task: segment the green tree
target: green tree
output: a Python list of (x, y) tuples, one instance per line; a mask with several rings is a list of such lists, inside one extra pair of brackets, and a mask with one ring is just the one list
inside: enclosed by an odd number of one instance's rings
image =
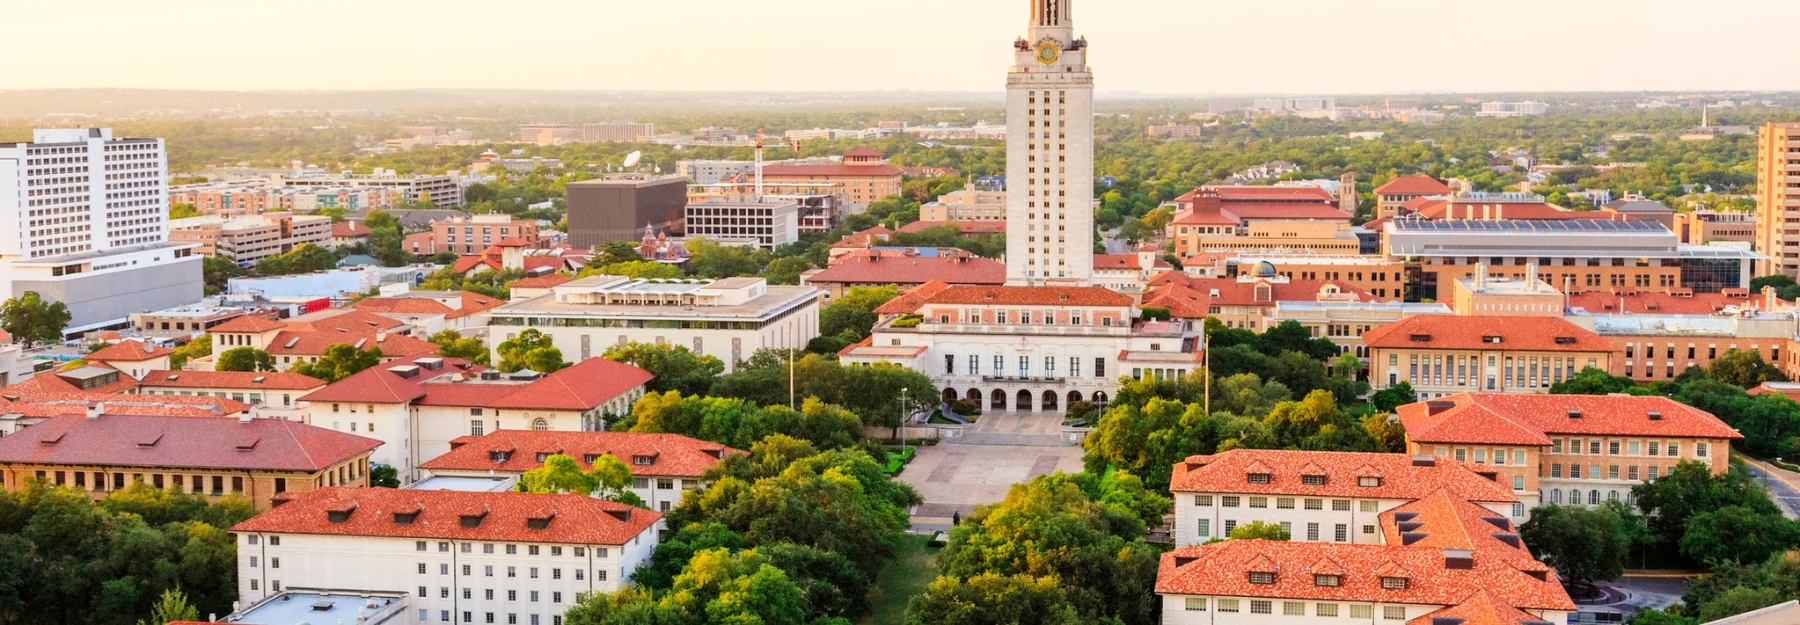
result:
[(1381, 412), (1365, 415), (1361, 420), (1364, 430), (1375, 443), (1377, 451), (1388, 453), (1406, 453), (1407, 441), (1403, 422), (1390, 413)]
[(1755, 387), (1767, 381), (1786, 381), (1787, 377), (1779, 368), (1763, 360), (1759, 352), (1731, 349), (1725, 354), (1714, 360), (1708, 369), (1708, 375), (1715, 380), (1745, 388)]
[(334, 269), (338, 259), (331, 251), (310, 243), (304, 243), (285, 253), (260, 260), (256, 266), (256, 273), (264, 275), (286, 275), (316, 272)]
[(519, 492), (545, 494), (573, 493), (587, 495), (594, 493), (598, 487), (598, 479), (582, 470), (573, 458), (566, 454), (558, 453), (549, 456), (541, 467), (530, 470), (522, 474), (515, 488)]
[(752, 276), (760, 274), (766, 261), (764, 253), (754, 248), (722, 245), (706, 238), (693, 238), (685, 245), (690, 254), (689, 265), (690, 269), (695, 275), (711, 278), (724, 278), (744, 276)]
[(1531, 546), (1544, 562), (1557, 569), (1558, 573), (1571, 583), (1586, 586), (1597, 580), (1615, 579), (1623, 573), (1624, 559), (1630, 547), (1628, 537), (1621, 532), (1620, 511), (1610, 507), (1586, 508), (1551, 505), (1533, 509), (1531, 519), (1518, 530), (1522, 540)]
[(1708, 563), (1730, 562), (1747, 563), (1763, 562), (1773, 555), (1800, 543), (1800, 529), (1791, 521), (1780, 515), (1757, 511), (1741, 506), (1728, 506), (1720, 509), (1702, 512), (1693, 516), (1679, 543), (1682, 553), (1697, 562)]
[(1236, 526), (1229, 534), (1229, 540), (1257, 540), (1286, 541), (1291, 540), (1291, 533), (1277, 524), (1257, 521)]
[(781, 285), (798, 285), (801, 274), (814, 268), (813, 263), (805, 257), (796, 257), (776, 258), (770, 262), (764, 274), (769, 283)]
[(397, 469), (389, 465), (375, 465), (370, 469), (369, 478), (370, 486), (380, 488), (399, 488), (399, 483)]
[(207, 295), (216, 295), (224, 292), (229, 286), (230, 279), (244, 275), (244, 271), (236, 262), (217, 256), (208, 256), (203, 258), (202, 264), (204, 289)]
[(177, 587), (164, 591), (151, 609), (151, 615), (148, 621), (140, 620), (138, 625), (166, 625), (172, 622), (182, 621), (199, 622), (199, 613), (197, 608), (189, 602), (187, 596)]
[(619, 458), (609, 453), (601, 455), (591, 465), (588, 475), (593, 478), (594, 486), (592, 494), (598, 498), (643, 507), (646, 503), (631, 490), (634, 480), (629, 466)]
[(185, 203), (172, 203), (170, 207), (169, 219), (173, 220), (184, 219), (203, 216), (203, 214), (198, 208), (191, 204)]
[(205, 357), (211, 355), (213, 350), (212, 335), (204, 334), (174, 349), (171, 355), (171, 368), (175, 370), (183, 370), (187, 361), (191, 359)]
[(1056, 578), (1025, 575), (1004, 575), (988, 572), (965, 579), (949, 576), (942, 576), (934, 580), (923, 593), (910, 599), (905, 618), (906, 625), (1021, 625), (1025, 624), (1074, 625), (1084, 622), (1067, 602), (1066, 594)]
[(820, 334), (828, 336), (836, 336), (848, 330), (854, 333), (858, 340), (868, 335), (879, 317), (872, 311), (900, 295), (898, 289), (893, 286), (879, 287), (854, 287), (820, 311)]
[(485, 366), (490, 364), (490, 355), (489, 351), (478, 338), (462, 336), (460, 332), (452, 329), (445, 329), (431, 336), (429, 341), (439, 346), (437, 355), (449, 358), (457, 358)]
[(621, 276), (634, 279), (682, 279), (688, 277), (677, 266), (659, 262), (658, 261), (629, 261), (597, 267), (585, 268), (577, 277), (585, 277), (598, 275)]
[(1669, 611), (1652, 609), (1641, 611), (1635, 614), (1629, 622), (1630, 625), (1696, 625), (1694, 620), (1680, 616)]
[(596, 268), (643, 260), (636, 246), (629, 242), (619, 241), (597, 246), (593, 249), (594, 255), (585, 267), (589, 268)]
[(274, 358), (268, 352), (252, 347), (240, 347), (227, 350), (220, 354), (214, 368), (219, 371), (238, 372), (271, 372), (277, 370)]
[(1700, 607), (1699, 618), (1703, 623), (1710, 623), (1789, 601), (1791, 597), (1774, 588), (1755, 588), (1737, 587), (1727, 591), (1717, 598), (1707, 602)]
[(551, 337), (535, 329), (527, 329), (514, 338), (503, 342), (497, 347), (496, 351), (500, 358), (499, 368), (502, 372), (511, 373), (527, 369), (541, 373), (553, 373), (567, 367), (569, 363), (565, 362), (561, 351), (553, 345)]
[(1638, 508), (1644, 515), (1652, 538), (1666, 548), (1677, 549), (1698, 515), (1731, 507), (1742, 507), (1757, 515), (1779, 515), (1780, 511), (1763, 487), (1755, 481), (1741, 465), (1735, 464), (1729, 472), (1714, 476), (1708, 464), (1683, 460), (1657, 480), (1634, 486), (1632, 492)]
[(1612, 375), (1605, 370), (1593, 367), (1588, 367), (1583, 369), (1570, 379), (1553, 384), (1551, 394), (1605, 395), (1616, 393), (1625, 393), (1638, 388), (1636, 382), (1630, 378)]
[(1371, 396), (1372, 407), (1379, 412), (1393, 412), (1400, 406), (1417, 402), (1416, 394), (1409, 381), (1402, 381), (1392, 386), (1378, 391)]
[(402, 229), (402, 225), (399, 219), (392, 214), (379, 208), (375, 208), (368, 211), (363, 220), (364, 225), (372, 230), (377, 230), (386, 228), (395, 230), (397, 232)]
[(725, 364), (716, 357), (708, 355), (697, 355), (684, 346), (669, 344), (629, 343), (625, 345), (608, 348), (602, 357), (612, 360), (633, 365), (650, 372), (655, 376), (647, 385), (650, 392), (665, 392), (674, 391), (686, 395), (707, 395), (716, 377), (724, 374)]
[(392, 227), (373, 228), (369, 237), (369, 244), (372, 254), (384, 267), (402, 267), (414, 261), (414, 255), (404, 249), (404, 236), (398, 228)]
[(27, 291), (20, 297), (7, 299), (0, 307), (0, 327), (12, 336), (13, 340), (29, 348), (41, 344), (61, 342), (63, 333), (73, 317), (64, 303), (46, 301), (35, 291)]
[(338, 381), (380, 364), (383, 357), (379, 347), (372, 347), (366, 350), (359, 350), (348, 344), (335, 344), (327, 347), (319, 359), (313, 362), (304, 362), (296, 364), (292, 371), (331, 383)]

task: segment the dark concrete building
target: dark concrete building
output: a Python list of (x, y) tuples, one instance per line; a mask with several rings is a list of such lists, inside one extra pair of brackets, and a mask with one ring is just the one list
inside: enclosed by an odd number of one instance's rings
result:
[(683, 218), (687, 199), (688, 181), (683, 177), (624, 174), (601, 179), (572, 183), (567, 186), (568, 232), (570, 244), (579, 249), (619, 241), (638, 242), (647, 224), (662, 232), (683, 234)]

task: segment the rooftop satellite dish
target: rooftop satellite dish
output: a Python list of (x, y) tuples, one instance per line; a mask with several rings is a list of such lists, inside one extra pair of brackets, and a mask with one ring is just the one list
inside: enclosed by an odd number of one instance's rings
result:
[(634, 151), (626, 156), (623, 163), (623, 167), (628, 169), (637, 166), (641, 160), (642, 156), (641, 151)]

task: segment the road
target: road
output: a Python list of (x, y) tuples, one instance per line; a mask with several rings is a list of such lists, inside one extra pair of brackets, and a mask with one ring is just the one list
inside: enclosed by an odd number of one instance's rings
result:
[(1791, 519), (1800, 519), (1800, 485), (1800, 474), (1784, 470), (1746, 456), (1738, 455), (1737, 457), (1745, 461), (1758, 481), (1764, 485), (1780, 506), (1787, 517)]

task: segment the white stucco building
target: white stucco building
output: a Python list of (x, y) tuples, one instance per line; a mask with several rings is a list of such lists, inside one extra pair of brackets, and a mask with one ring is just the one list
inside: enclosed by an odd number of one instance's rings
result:
[(443, 477), (479, 478), (500, 477), (516, 479), (524, 473), (542, 467), (550, 455), (561, 454), (569, 455), (585, 472), (602, 456), (611, 455), (629, 466), (634, 482), (631, 491), (642, 499), (645, 507), (664, 512), (678, 504), (685, 491), (705, 488), (704, 473), (727, 457), (747, 453), (720, 444), (669, 433), (536, 431), (521, 430), (505, 430), (454, 440), (451, 451), (425, 462), (421, 468), (434, 478)]
[(1210, 456), (1194, 456), (1175, 466), (1170, 486), (1175, 502), (1175, 545), (1184, 547), (1227, 537), (1236, 526), (1257, 522), (1275, 524), (1287, 529), (1293, 541), (1374, 544), (1382, 542), (1378, 519), (1382, 514), (1442, 490), (1477, 503), (1494, 514), (1522, 524), (1527, 513), (1512, 489), (1479, 472), (1486, 469), (1441, 458), (1386, 454), (1238, 449)]
[(301, 495), (230, 529), (237, 541), (238, 600), (248, 605), (295, 587), (406, 594), (410, 602), (398, 624), (453, 623), (503, 623), (555, 625), (581, 593), (616, 591), (628, 583), (629, 575), (649, 560), (663, 525), (660, 513), (579, 495), (401, 490), (365, 488), (325, 488)]
[(549, 294), (508, 304), (492, 311), (490, 344), (494, 347), (530, 328), (549, 336), (568, 360), (577, 362), (599, 356), (612, 346), (633, 343), (684, 345), (697, 354), (716, 356), (725, 363), (727, 373), (760, 348), (801, 349), (818, 336), (820, 303), (823, 292), (812, 287), (770, 286), (763, 278), (743, 277), (718, 280), (637, 280), (616, 276), (592, 276), (552, 286)]
[(372, 460), (396, 468), (403, 483), (419, 479), (418, 464), (451, 451), (454, 439), (502, 430), (585, 431), (604, 429), (604, 416), (627, 414), (635, 401), (643, 396), (652, 374), (636, 367), (599, 358), (583, 361), (548, 376), (526, 372), (503, 374), (453, 358), (419, 357), (366, 370), (301, 398), (310, 424), (335, 430), (352, 432), (384, 441)]

